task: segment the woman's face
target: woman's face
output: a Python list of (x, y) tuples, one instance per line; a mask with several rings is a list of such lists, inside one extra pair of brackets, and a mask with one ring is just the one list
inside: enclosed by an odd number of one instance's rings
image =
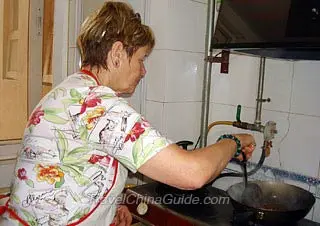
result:
[(147, 45), (146, 47), (141, 47), (132, 55), (131, 60), (125, 52), (124, 56), (121, 61), (121, 65), (119, 69), (119, 73), (115, 76), (118, 76), (117, 79), (117, 92), (122, 93), (129, 94), (133, 94), (135, 90), (141, 79), (145, 76), (146, 72), (145, 66), (144, 65), (144, 61), (148, 54), (149, 47), (148, 49)]

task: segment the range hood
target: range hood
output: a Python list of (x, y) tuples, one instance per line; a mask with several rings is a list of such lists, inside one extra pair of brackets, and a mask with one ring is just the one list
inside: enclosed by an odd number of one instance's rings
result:
[(216, 25), (212, 38), (211, 49), (224, 49), (273, 58), (279, 58), (297, 60), (320, 60), (320, 0), (222, 0)]

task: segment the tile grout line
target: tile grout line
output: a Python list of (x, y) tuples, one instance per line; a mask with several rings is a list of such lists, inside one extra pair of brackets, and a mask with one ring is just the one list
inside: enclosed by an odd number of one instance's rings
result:
[[(308, 117), (320, 118), (320, 115), (313, 115), (301, 113), (285, 111), (277, 110), (272, 110), (263, 108), (262, 110), (270, 112), (287, 113), (291, 115), (307, 116)], [(233, 104), (229, 104), (217, 102), (210, 101), (212, 102), (209, 103), (214, 104), (225, 106), (231, 106), (235, 107), (238, 105)], [(243, 108), (254, 109), (256, 108), (252, 106), (248, 106), (241, 105)]]

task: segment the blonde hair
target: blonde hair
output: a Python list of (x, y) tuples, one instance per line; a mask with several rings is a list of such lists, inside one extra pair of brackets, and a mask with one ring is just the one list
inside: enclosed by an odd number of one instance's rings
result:
[(108, 54), (111, 49), (113, 44), (117, 41), (122, 42), (125, 50), (130, 58), (141, 47), (148, 46), (150, 51), (152, 50), (155, 44), (155, 39), (151, 28), (141, 23), (140, 15), (135, 13), (129, 5), (123, 2), (106, 1), (101, 8), (86, 19), (82, 25), (80, 34), (78, 37), (77, 42), (81, 55), (82, 67), (86, 66), (95, 67), (108, 69), (107, 64), (107, 60)]

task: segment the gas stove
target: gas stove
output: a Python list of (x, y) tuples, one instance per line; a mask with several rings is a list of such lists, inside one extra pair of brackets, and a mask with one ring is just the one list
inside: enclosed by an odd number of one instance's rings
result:
[[(209, 225), (230, 226), (266, 226), (266, 224), (257, 220), (252, 218), (251, 214), (246, 212), (240, 213), (235, 211), (226, 192), (220, 189), (214, 187), (210, 187), (194, 191), (182, 191), (157, 183), (150, 183), (132, 188), (126, 190), (124, 197), (124, 201), (133, 215), (133, 218), (147, 225), (174, 226), (192, 226), (196, 225), (205, 226)], [(303, 219), (291, 225), (293, 226), (320, 226), (320, 224), (306, 219)]]

